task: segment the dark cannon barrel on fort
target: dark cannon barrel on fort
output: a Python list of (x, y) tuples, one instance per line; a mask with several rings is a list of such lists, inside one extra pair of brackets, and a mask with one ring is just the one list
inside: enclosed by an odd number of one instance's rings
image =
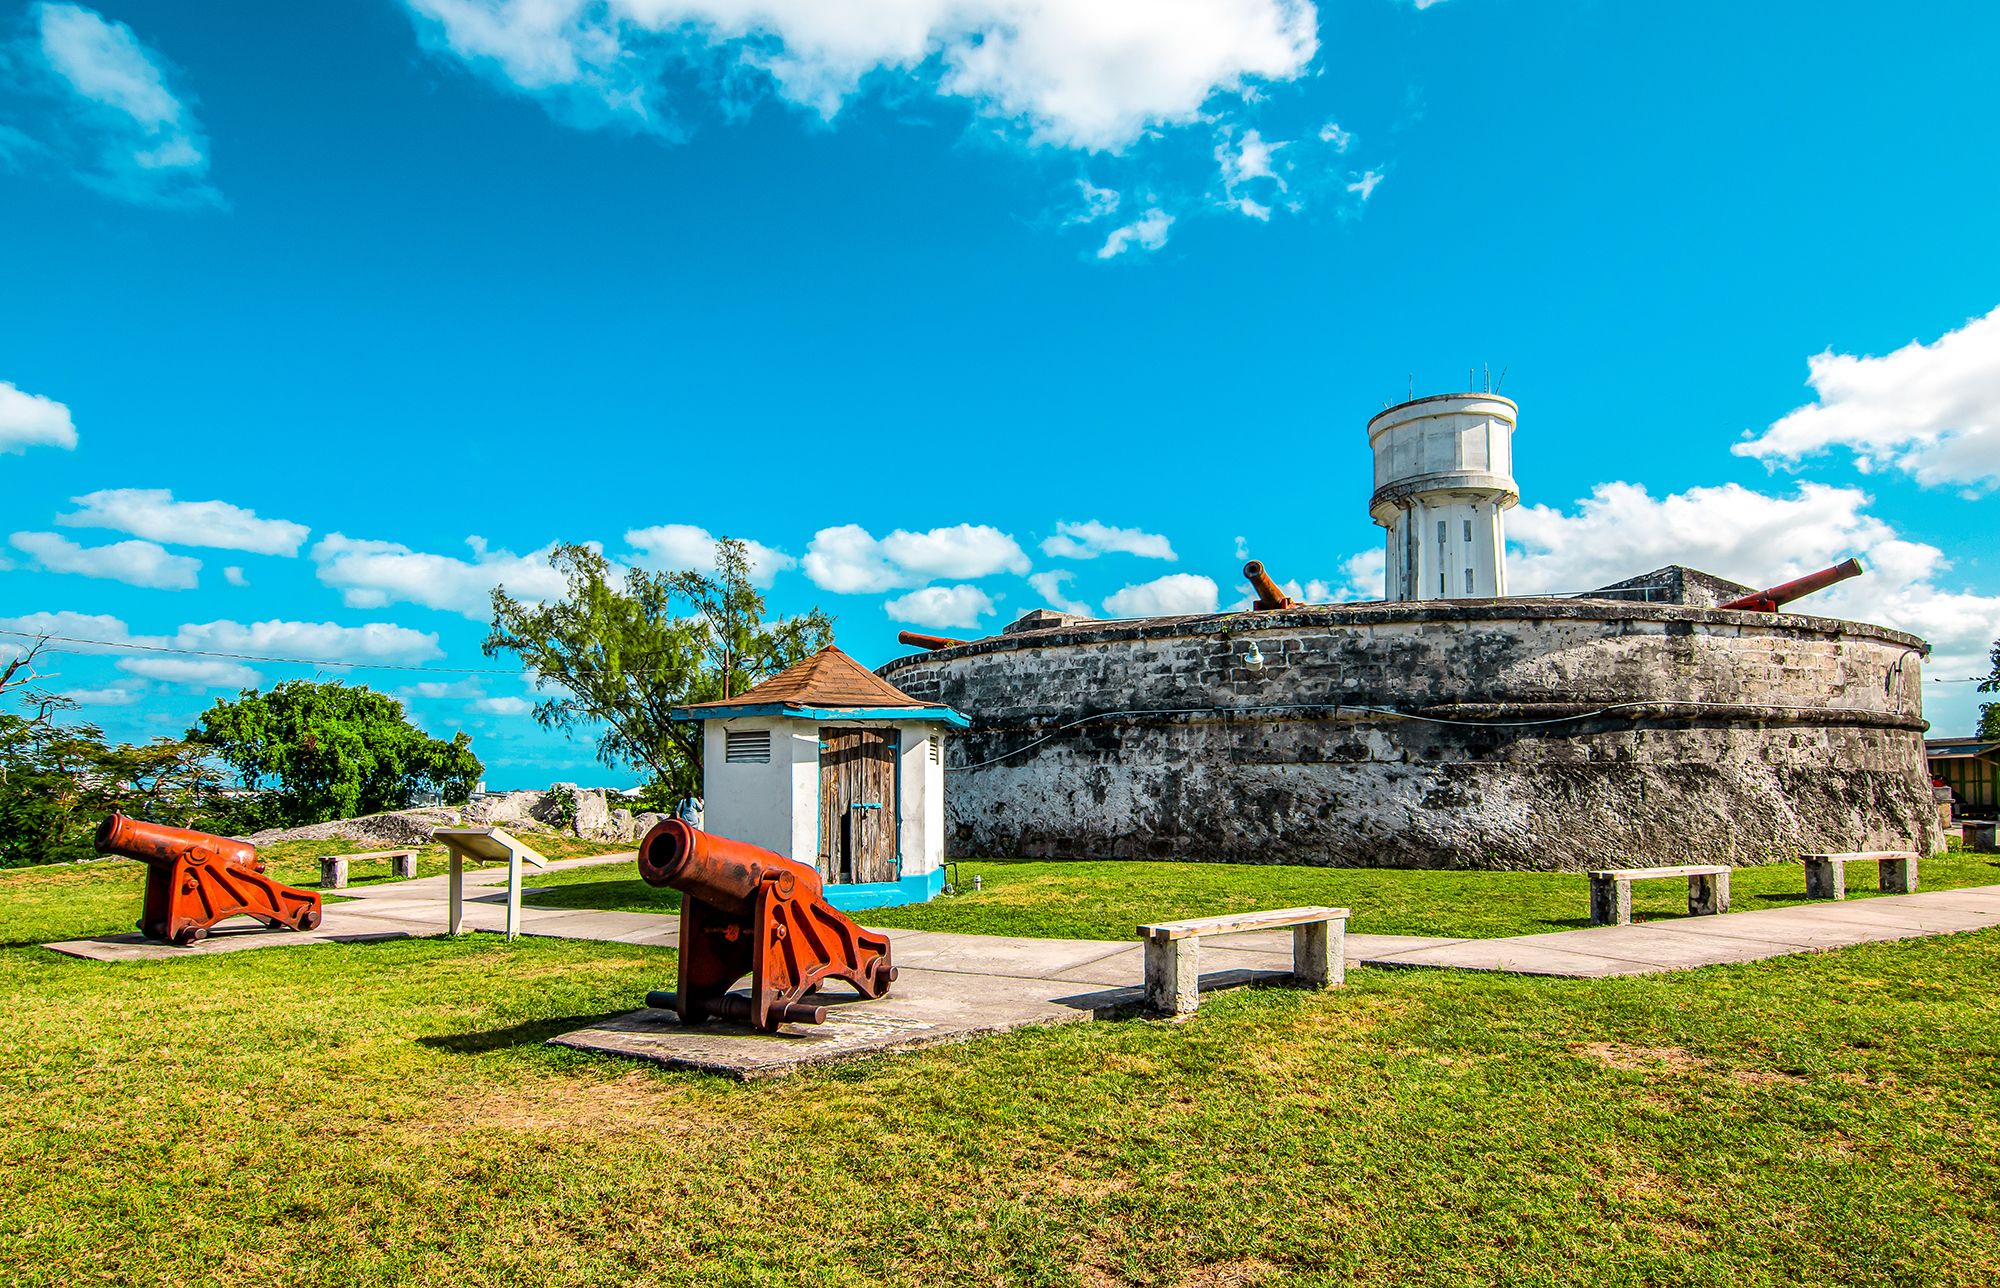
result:
[[(896, 976), (888, 937), (865, 930), (824, 900), (821, 876), (814, 869), (752, 844), (700, 831), (681, 819), (659, 823), (642, 842), (636, 859), (641, 877), (651, 885), (675, 889), (682, 894), (678, 990), (648, 994), (649, 1006), (676, 1011), (684, 1024), (698, 1024), (710, 1018), (739, 1021), (770, 1032), (785, 1023), (823, 1023), (825, 1007), (805, 1000), (830, 979), (845, 980), (865, 998), (883, 997)], [(746, 973), (752, 977), (748, 999), (730, 991)]]

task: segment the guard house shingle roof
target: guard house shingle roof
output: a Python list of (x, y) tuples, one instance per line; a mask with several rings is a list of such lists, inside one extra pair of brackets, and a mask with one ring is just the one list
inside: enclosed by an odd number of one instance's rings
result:
[(838, 648), (831, 646), (734, 697), (689, 706), (681, 709), (690, 718), (727, 716), (737, 709), (779, 707), (801, 709), (908, 709), (914, 713), (950, 711), (936, 704), (920, 702), (866, 669)]

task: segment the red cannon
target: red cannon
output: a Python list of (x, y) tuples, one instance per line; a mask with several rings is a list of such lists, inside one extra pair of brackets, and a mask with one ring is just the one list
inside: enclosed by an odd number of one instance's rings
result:
[(1253, 606), (1253, 611), (1261, 611), (1286, 609), (1298, 606), (1297, 601), (1286, 595), (1268, 574), (1264, 566), (1258, 560), (1252, 560), (1244, 565), (1243, 574), (1256, 592), (1257, 598)]
[[(825, 1007), (802, 1000), (831, 978), (844, 979), (868, 999), (884, 996), (895, 976), (888, 937), (866, 931), (821, 898), (822, 882), (816, 870), (751, 844), (701, 832), (677, 817), (656, 825), (642, 842), (636, 858), (641, 876), (650, 884), (682, 892), (678, 992), (649, 992), (647, 1005), (676, 1011), (684, 1024), (695, 1025), (709, 1018), (736, 1020), (770, 1032), (785, 1023), (824, 1023)], [(749, 999), (731, 995), (730, 989), (747, 972), (751, 977)]]
[(935, 650), (960, 646), (968, 641), (911, 631), (900, 631), (898, 638), (900, 643), (929, 650)]
[(310, 931), (322, 923), (321, 895), (284, 885), (265, 875), (265, 865), (251, 844), (197, 831), (140, 821), (115, 813), (105, 819), (95, 834), (96, 851), (139, 860), (149, 868), (139, 931), (149, 938), (186, 946), (202, 938), (218, 922), (234, 915), (249, 915), (271, 927)]
[(1844, 562), (1797, 579), (1718, 605), (1718, 608), (1776, 613), (1787, 603), (1845, 580), (1862, 574), (1866, 571), (1859, 558), (1850, 558)]

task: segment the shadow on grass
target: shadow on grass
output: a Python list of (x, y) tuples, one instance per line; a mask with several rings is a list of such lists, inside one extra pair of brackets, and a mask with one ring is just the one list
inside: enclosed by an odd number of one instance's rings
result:
[(416, 1044), (429, 1049), (459, 1054), (482, 1054), (524, 1046), (541, 1045), (552, 1037), (577, 1029), (595, 1026), (639, 1008), (635, 1006), (616, 1011), (589, 1015), (576, 1015), (521, 1023), (504, 1028), (477, 1032), (419, 1037)]
[(536, 907), (638, 912), (671, 915), (680, 912), (681, 900), (679, 891), (652, 887), (639, 879), (620, 879), (539, 887), (531, 892), (524, 892), (524, 902)]

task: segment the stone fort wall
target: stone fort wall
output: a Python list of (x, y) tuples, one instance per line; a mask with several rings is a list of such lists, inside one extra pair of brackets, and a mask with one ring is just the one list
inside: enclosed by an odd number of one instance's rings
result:
[(1071, 625), (986, 639), (889, 663), (880, 674), (917, 698), (952, 704), (974, 723), (947, 743), (947, 850), (954, 855), (1212, 860), (1366, 866), (1557, 870), (1699, 861), (1745, 864), (1792, 858), (1804, 849), (1941, 848), (1922, 744), (1921, 640), (1881, 627), (1822, 618), (1590, 600), (1501, 600), (1320, 606), (1273, 612)]

